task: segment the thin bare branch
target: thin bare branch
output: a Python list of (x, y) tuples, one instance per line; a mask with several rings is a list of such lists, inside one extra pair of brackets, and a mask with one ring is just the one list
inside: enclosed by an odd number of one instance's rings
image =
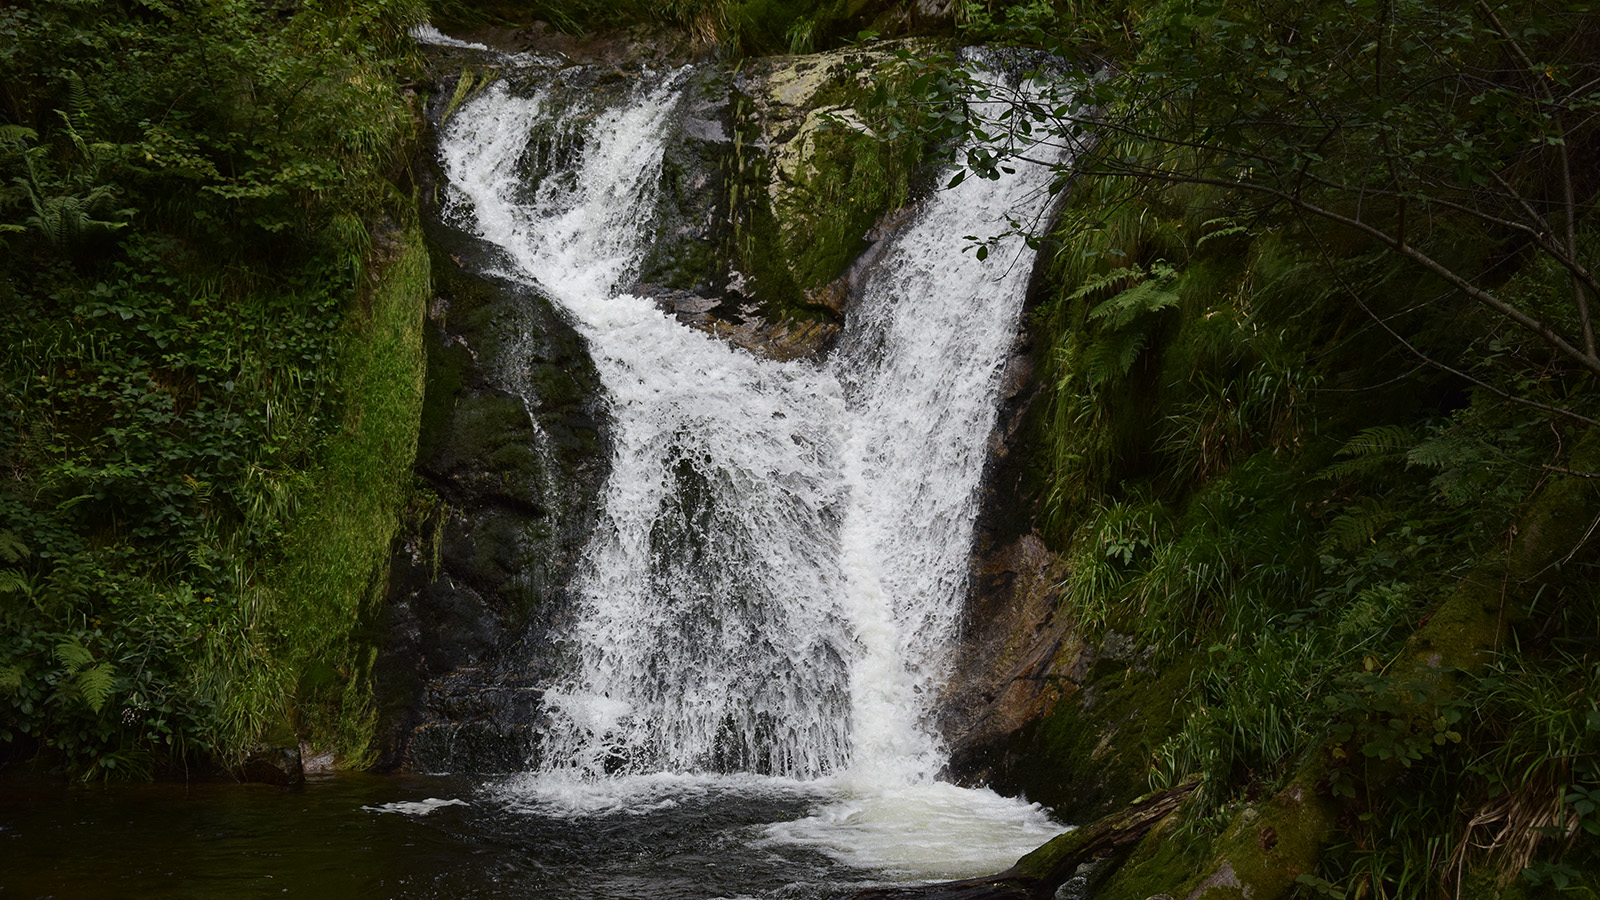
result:
[(1422, 362), (1463, 379), (1508, 401), (1555, 414), (1591, 425), (1600, 425), (1600, 422), (1575, 411), (1514, 395), (1468, 373), (1431, 358), (1392, 328), (1387, 321), (1368, 306), (1360, 294), (1347, 282), (1334, 264), (1334, 260), (1320, 238), (1313, 233), (1313, 239), (1333, 279), (1367, 315), (1396, 341)]

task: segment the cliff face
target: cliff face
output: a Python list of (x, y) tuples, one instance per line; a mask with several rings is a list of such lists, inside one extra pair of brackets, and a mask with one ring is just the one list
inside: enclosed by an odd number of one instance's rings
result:
[[(417, 167), (437, 276), (428, 315), (428, 384), (417, 463), (421, 489), (410, 510), (410, 530), (397, 545), (376, 670), (382, 709), (380, 766), (428, 771), (511, 771), (529, 764), (543, 693), (557, 669), (551, 629), (571, 613), (569, 586), (591, 527), (607, 465), (607, 415), (584, 343), (546, 298), (502, 279), (471, 274), (492, 268), (493, 250), (448, 222), (439, 174), (430, 162)], [(875, 89), (894, 56), (884, 50), (763, 58), (696, 68), (667, 144), (658, 217), (634, 290), (683, 322), (750, 352), (780, 360), (821, 357), (837, 335), (842, 314), (874, 255), (872, 250), (902, 219), (920, 146), (878, 140), (863, 119), (883, 97)], [(623, 95), (633, 87), (628, 68), (672, 56), (661, 44), (598, 39), (580, 43), (536, 29), (475, 35), (524, 52), (568, 51), (578, 57), (564, 77), (564, 91)], [(430, 123), (437, 130), (460, 103), (499, 75), (490, 53), (459, 48), (433, 48)]]

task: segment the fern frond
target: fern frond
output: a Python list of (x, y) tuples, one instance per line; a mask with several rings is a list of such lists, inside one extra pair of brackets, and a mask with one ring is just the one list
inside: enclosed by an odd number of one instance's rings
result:
[(1158, 311), (1176, 305), (1180, 299), (1177, 293), (1160, 289), (1163, 282), (1147, 281), (1108, 300), (1091, 310), (1088, 316), (1092, 319), (1106, 319), (1109, 327), (1121, 329), (1125, 327), (1144, 314)]
[(93, 712), (99, 713), (112, 693), (115, 680), (115, 665), (108, 663), (104, 663), (80, 670), (73, 681), (80, 694)]
[(19, 570), (15, 569), (0, 570), (0, 594), (19, 594), (30, 599), (33, 597), (34, 591), (31, 580)]
[(1100, 336), (1087, 349), (1085, 359), (1085, 373), (1090, 386), (1099, 387), (1125, 376), (1145, 344), (1146, 337), (1143, 332), (1136, 330), (1127, 330)]
[(1322, 480), (1335, 481), (1346, 479), (1356, 479), (1379, 473), (1394, 461), (1390, 455), (1375, 455), (1360, 456), (1331, 464), (1323, 468), (1317, 477)]
[(19, 125), (11, 124), (0, 125), (0, 144), (17, 144), (30, 143), (37, 140), (37, 133), (34, 129)]
[(1424, 441), (1408, 451), (1405, 458), (1409, 464), (1435, 469), (1444, 469), (1457, 466), (1466, 467), (1482, 466), (1496, 461), (1493, 447), (1475, 436), (1449, 432), (1445, 432), (1429, 440)]
[(59, 642), (54, 649), (54, 655), (61, 664), (66, 667), (69, 674), (78, 671), (94, 662), (93, 654), (75, 638)]
[(1102, 320), (1106, 327), (1120, 329), (1129, 325), (1141, 316), (1176, 305), (1180, 299), (1178, 294), (1164, 289), (1176, 276), (1175, 270), (1163, 262), (1156, 262), (1148, 271), (1134, 270), (1129, 277), (1143, 276), (1144, 280), (1126, 289), (1094, 307), (1088, 314), (1089, 319)]
[(1109, 272), (1092, 275), (1084, 280), (1076, 290), (1066, 296), (1065, 300), (1069, 301), (1087, 298), (1097, 293), (1113, 288), (1119, 291), (1127, 289), (1129, 283), (1145, 276), (1142, 267), (1134, 266), (1113, 269)]
[(66, 75), (68, 90), (68, 108), (64, 114), (79, 119), (88, 113), (90, 104), (89, 91), (83, 78), (76, 71), (68, 71)]
[(1350, 554), (1371, 543), (1377, 535), (1399, 517), (1371, 498), (1363, 498), (1361, 505), (1348, 513), (1337, 516), (1330, 522), (1325, 530), (1321, 547), (1326, 552), (1337, 549)]
[(1411, 429), (1398, 425), (1382, 425), (1365, 429), (1352, 438), (1337, 451), (1338, 455), (1351, 456), (1368, 456), (1376, 454), (1391, 453), (1411, 448), (1417, 441)]
[[(1210, 241), (1240, 234), (1250, 234), (1249, 229), (1245, 226), (1237, 224), (1235, 220), (1230, 217), (1222, 217), (1209, 220), (1201, 224), (1202, 236), (1194, 243), (1197, 249)], [(1213, 230), (1205, 231), (1212, 226), (1216, 226)]]
[(8, 529), (0, 529), (0, 558), (9, 563), (17, 563), (30, 555), (29, 549), (15, 533)]

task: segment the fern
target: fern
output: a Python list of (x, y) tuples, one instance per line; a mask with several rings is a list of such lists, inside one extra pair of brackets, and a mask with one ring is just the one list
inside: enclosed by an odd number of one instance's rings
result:
[(9, 692), (16, 691), (21, 687), (24, 673), (22, 668), (15, 665), (0, 667), (0, 691)]
[(1411, 602), (1410, 585), (1403, 581), (1391, 580), (1363, 588), (1353, 599), (1339, 617), (1334, 631), (1343, 638), (1358, 637), (1365, 643), (1388, 634)]
[(96, 664), (92, 652), (74, 637), (60, 642), (54, 648), (55, 659), (65, 668), (65, 675), (71, 677), (73, 686), (92, 711), (98, 714), (109, 698), (115, 685), (116, 669), (114, 664), (106, 662)]
[(1365, 428), (1338, 450), (1338, 455), (1351, 456), (1366, 456), (1381, 453), (1392, 453), (1412, 447), (1415, 443), (1415, 436), (1408, 428), (1398, 425), (1385, 425)]
[(1146, 336), (1138, 330), (1128, 330), (1100, 336), (1088, 347), (1085, 356), (1085, 373), (1090, 386), (1099, 387), (1125, 376), (1145, 344)]
[(1145, 314), (1156, 312), (1176, 305), (1180, 299), (1177, 293), (1161, 289), (1168, 281), (1161, 279), (1144, 282), (1117, 295), (1095, 307), (1089, 314), (1090, 319), (1104, 320), (1108, 327), (1118, 329), (1126, 327)]
[(54, 654), (57, 660), (65, 667), (69, 675), (75, 673), (94, 662), (93, 654), (75, 638), (59, 642), (54, 649)]
[(1209, 220), (1201, 224), (1201, 230), (1217, 226), (1214, 230), (1205, 233), (1194, 243), (1197, 249), (1209, 241), (1241, 234), (1250, 235), (1248, 227), (1237, 224), (1231, 217), (1222, 217)]
[(29, 549), (13, 531), (6, 529), (0, 529), (0, 558), (9, 563), (15, 564), (29, 556)]
[(109, 662), (79, 670), (74, 680), (75, 686), (84, 700), (93, 712), (99, 713), (111, 695), (115, 681), (115, 666)]
[(31, 143), (37, 140), (37, 133), (34, 129), (19, 125), (7, 124), (0, 126), (0, 144), (24, 144)]
[(68, 71), (65, 76), (68, 88), (68, 110), (62, 113), (63, 117), (69, 116), (80, 119), (88, 113), (90, 105), (89, 91), (83, 78), (76, 71)]
[(1397, 514), (1385, 508), (1374, 499), (1367, 497), (1362, 499), (1360, 505), (1350, 512), (1336, 517), (1327, 525), (1322, 543), (1323, 551), (1341, 550), (1347, 553), (1352, 553), (1373, 542), (1374, 538), (1398, 518)]
[(31, 600), (35, 594), (31, 580), (19, 570), (15, 569), (0, 570), (0, 594), (19, 594)]
[(1493, 448), (1474, 435), (1466, 435), (1456, 432), (1444, 432), (1431, 439), (1423, 442), (1408, 451), (1406, 457), (1408, 464), (1439, 470), (1456, 467), (1472, 467), (1485, 466), (1497, 461)]
[(1129, 281), (1143, 277), (1144, 273), (1142, 267), (1118, 267), (1108, 272), (1088, 276), (1078, 288), (1063, 299), (1070, 301), (1087, 298), (1110, 288), (1125, 290)]
[[(112, 189), (105, 185), (97, 186), (84, 195), (79, 195), (40, 198), (31, 185), (24, 185), (36, 214), (25, 219), (26, 225), (35, 229), (53, 246), (60, 248), (71, 247), (90, 234), (101, 231), (113, 231), (125, 228), (127, 223), (95, 218), (98, 209), (107, 206), (111, 198)], [(132, 212), (125, 209), (118, 214)]]
[(447, 121), (459, 107), (463, 103), (490, 85), (494, 81), (496, 76), (493, 72), (487, 72), (478, 77), (470, 68), (464, 69), (442, 116), (440, 121)]
[(1337, 451), (1337, 455), (1349, 458), (1324, 468), (1320, 477), (1325, 480), (1333, 480), (1362, 477), (1376, 473), (1402, 460), (1402, 454), (1416, 443), (1415, 435), (1410, 429), (1399, 425), (1384, 425), (1365, 429), (1352, 438)]

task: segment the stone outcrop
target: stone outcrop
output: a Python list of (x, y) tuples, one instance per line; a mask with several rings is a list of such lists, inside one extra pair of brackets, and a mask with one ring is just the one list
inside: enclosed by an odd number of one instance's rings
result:
[[(567, 588), (590, 529), (606, 465), (604, 416), (596, 376), (582, 341), (545, 298), (515, 283), (473, 275), (490, 257), (489, 247), (441, 223), (436, 207), (428, 215), (436, 295), (428, 312), (428, 376), (417, 462), (418, 489), (410, 510), (411, 521), (393, 560), (389, 600), (383, 612), (375, 677), (380, 691), (380, 768), (404, 767), (424, 771), (489, 772), (522, 769), (531, 755), (542, 691), (553, 670), (546, 634), (568, 607)], [(424, 198), (437, 203), (442, 188), (431, 164), (417, 167)], [(453, 90), (436, 92), (434, 120), (446, 112)]]

